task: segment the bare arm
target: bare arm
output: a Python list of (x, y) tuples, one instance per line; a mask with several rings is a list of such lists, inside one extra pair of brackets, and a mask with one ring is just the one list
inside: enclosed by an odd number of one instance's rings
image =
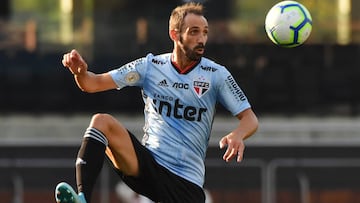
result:
[(239, 125), (231, 132), (222, 138), (219, 143), (220, 147), (221, 148), (225, 148), (223, 147), (227, 146), (227, 149), (223, 156), (223, 159), (227, 162), (229, 161), (236, 156), (237, 156), (237, 162), (241, 161), (243, 157), (243, 153), (245, 148), (244, 141), (246, 139), (255, 133), (258, 127), (258, 120), (252, 109), (248, 109), (238, 114), (237, 117), (239, 120)]
[(62, 62), (63, 65), (70, 70), (70, 71), (74, 76), (74, 78), (78, 86), (82, 91), (89, 92), (98, 92), (117, 88), (116, 84), (108, 73), (96, 74), (92, 72), (88, 71), (88, 66), (86, 62), (76, 50), (72, 50), (71, 52), (64, 54)]

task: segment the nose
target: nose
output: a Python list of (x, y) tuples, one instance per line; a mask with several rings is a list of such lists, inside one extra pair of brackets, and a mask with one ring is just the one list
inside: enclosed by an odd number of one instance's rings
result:
[(198, 38), (198, 43), (200, 43), (205, 44), (207, 40), (207, 34), (200, 34)]

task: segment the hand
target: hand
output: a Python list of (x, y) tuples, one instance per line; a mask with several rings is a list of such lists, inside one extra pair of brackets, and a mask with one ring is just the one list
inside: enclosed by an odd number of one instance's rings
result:
[(241, 162), (243, 158), (243, 154), (245, 147), (245, 145), (243, 139), (238, 136), (237, 137), (234, 133), (230, 133), (222, 138), (219, 143), (219, 145), (221, 149), (227, 146), (227, 149), (223, 156), (223, 161), (224, 159), (227, 163), (228, 162), (233, 158), (237, 156), (236, 162)]
[(87, 65), (83, 58), (81, 56), (76, 50), (72, 50), (72, 51), (63, 55), (62, 64), (70, 70), (73, 75), (79, 75), (83, 74), (87, 72)]

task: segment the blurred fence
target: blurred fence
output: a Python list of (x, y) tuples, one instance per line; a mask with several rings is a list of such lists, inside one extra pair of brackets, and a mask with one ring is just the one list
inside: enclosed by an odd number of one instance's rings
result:
[[(358, 174), (360, 163), (360, 139), (359, 135), (360, 129), (359, 120), (354, 118), (294, 118), (260, 117), (260, 130), (246, 142), (245, 156), (243, 162), (239, 164), (234, 162), (226, 163), (220, 159), (225, 151), (219, 149), (217, 144), (221, 136), (224, 135), (236, 125), (236, 119), (216, 117), (205, 164), (207, 169), (205, 187), (210, 193), (215, 203), (232, 203), (236, 202), (259, 203), (350, 203), (359, 202), (360, 196), (360, 178)], [(0, 117), (0, 180), (0, 190), (1, 202), (11, 203), (54, 202), (54, 188), (59, 181), (66, 181), (75, 186), (75, 159), (82, 135), (89, 122), (89, 115), (53, 116), (49, 115), (33, 116), (10, 115)], [(111, 203), (121, 202), (116, 197), (115, 186), (121, 180), (110, 168), (106, 162), (96, 186), (94, 197), (94, 202)], [(142, 117), (132, 117), (124, 115), (115, 116), (130, 130), (141, 138)]]
[[(308, 203), (312, 202), (323, 203), (339, 202), (346, 203), (358, 202), (360, 198), (359, 178), (357, 174), (360, 166), (360, 158), (277, 158), (265, 161), (262, 157), (256, 158), (247, 158), (240, 164), (232, 163), (226, 164), (218, 157), (207, 158), (206, 164), (207, 170), (206, 189), (210, 192), (213, 202), (224, 203), (244, 202), (253, 203), (284, 203), (291, 202)], [(1, 179), (0, 190), (1, 202), (17, 203), (46, 202), (54, 202), (54, 188), (59, 181), (67, 181), (74, 186), (74, 158), (0, 158)], [(109, 167), (105, 164), (95, 189), (94, 202), (111, 203), (120, 202), (115, 191), (116, 184), (121, 181)], [(283, 153), (292, 153), (289, 150)]]

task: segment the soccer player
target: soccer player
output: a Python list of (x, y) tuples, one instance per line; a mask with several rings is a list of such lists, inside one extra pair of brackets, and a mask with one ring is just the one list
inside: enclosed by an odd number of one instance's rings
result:
[(203, 13), (203, 6), (198, 3), (187, 3), (177, 7), (172, 11), (169, 22), (169, 34), (174, 46), (172, 52), (159, 55), (150, 54), (105, 73), (96, 74), (88, 70), (87, 64), (78, 52), (74, 50), (64, 55), (62, 62), (74, 76), (75, 81), (81, 90), (92, 93), (114, 89), (121, 89), (127, 86), (137, 86), (141, 88), (144, 105), (145, 122), (142, 143), (118, 121), (113, 116), (103, 113), (95, 114), (85, 132), (82, 143), (77, 156), (76, 171), (77, 193), (72, 189), (70, 185), (64, 182), (59, 183), (55, 190), (56, 202), (62, 202), (90, 203), (93, 187), (103, 165), (104, 159), (107, 158), (114, 169), (124, 182), (137, 193), (143, 195), (156, 202), (169, 203), (195, 203), (206, 202), (203, 188), (204, 182), (205, 167), (204, 162), (215, 111), (216, 104), (220, 103), (239, 120), (239, 125), (219, 141), (220, 148), (227, 147), (222, 158), (227, 162), (235, 158), (238, 163), (242, 160), (244, 149), (244, 140), (256, 132), (258, 125), (258, 121), (247, 98), (230, 73), (226, 68), (203, 56), (209, 32), (208, 22)]

